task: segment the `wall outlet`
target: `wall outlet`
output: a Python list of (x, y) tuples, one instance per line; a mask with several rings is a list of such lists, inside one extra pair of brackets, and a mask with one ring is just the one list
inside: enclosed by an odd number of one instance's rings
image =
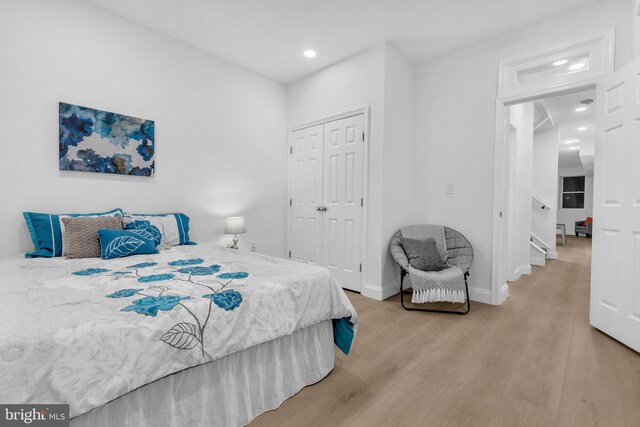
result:
[(445, 194), (448, 195), (453, 195), (454, 193), (454, 184), (452, 183), (447, 183), (445, 186)]
[(258, 243), (254, 240), (252, 241), (251, 242), (251, 251), (255, 252), (256, 250), (256, 243)]

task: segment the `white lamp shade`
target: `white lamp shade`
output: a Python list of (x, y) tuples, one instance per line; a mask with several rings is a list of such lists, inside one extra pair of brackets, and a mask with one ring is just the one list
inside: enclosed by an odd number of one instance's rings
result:
[(246, 226), (244, 217), (227, 217), (225, 223), (225, 234), (241, 234), (246, 232)]

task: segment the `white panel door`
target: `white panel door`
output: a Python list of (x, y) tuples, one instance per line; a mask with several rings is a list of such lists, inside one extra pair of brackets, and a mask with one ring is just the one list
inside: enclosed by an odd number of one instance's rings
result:
[(590, 321), (592, 325), (637, 351), (640, 351), (640, 132), (640, 59), (605, 78), (597, 86), (597, 131), (594, 179), (594, 218)]
[(344, 288), (360, 291), (361, 285), (362, 224), (363, 212), (364, 144), (363, 138), (364, 126), (364, 115), (355, 116), (330, 122), (324, 125), (324, 137), (323, 218), (323, 243), (322, 248), (325, 265)]
[(322, 213), (316, 210), (322, 206), (323, 156), (323, 124), (290, 133), (291, 161), (290, 188), (290, 222), (289, 227), (290, 251), (290, 257), (295, 260), (312, 264), (324, 265), (322, 258)]

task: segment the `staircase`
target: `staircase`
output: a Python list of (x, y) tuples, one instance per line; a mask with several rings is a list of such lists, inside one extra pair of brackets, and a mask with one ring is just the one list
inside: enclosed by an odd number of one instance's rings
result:
[(550, 247), (541, 240), (535, 234), (531, 233), (530, 236), (530, 263), (533, 265), (544, 266), (546, 258), (554, 258), (553, 256), (549, 256)]
[(547, 251), (543, 248), (539, 246), (532, 240), (530, 242), (530, 265), (545, 266), (546, 257)]

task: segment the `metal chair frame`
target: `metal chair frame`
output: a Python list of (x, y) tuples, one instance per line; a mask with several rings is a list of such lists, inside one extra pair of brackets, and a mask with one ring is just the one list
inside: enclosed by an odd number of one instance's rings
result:
[(464, 277), (465, 284), (466, 302), (466, 311), (430, 309), (414, 308), (405, 306), (404, 301), (404, 296), (405, 292), (403, 288), (403, 282), (405, 277), (408, 273), (407, 270), (401, 267), (401, 279), (400, 284), (401, 304), (404, 309), (408, 311), (420, 311), (427, 312), (444, 313), (451, 314), (464, 315), (470, 312), (470, 303), (468, 286), (467, 277), (469, 276), (469, 272), (465, 272)]

